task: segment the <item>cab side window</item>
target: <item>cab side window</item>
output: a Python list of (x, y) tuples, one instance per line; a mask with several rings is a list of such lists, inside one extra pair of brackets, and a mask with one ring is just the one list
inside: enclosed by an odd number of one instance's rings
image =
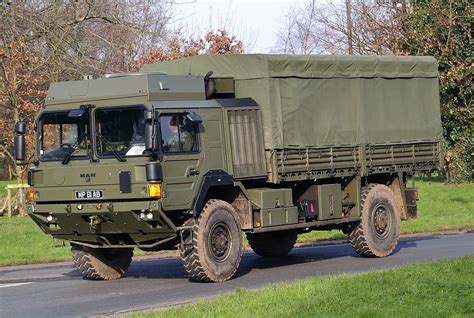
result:
[(197, 152), (199, 151), (197, 139), (197, 125), (192, 122), (186, 117), (183, 115), (164, 115), (160, 117), (161, 137), (162, 153), (182, 153)]

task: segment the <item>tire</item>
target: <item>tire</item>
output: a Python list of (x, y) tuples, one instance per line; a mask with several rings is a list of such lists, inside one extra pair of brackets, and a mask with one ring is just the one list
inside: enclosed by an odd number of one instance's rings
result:
[(224, 201), (211, 199), (205, 205), (200, 215), (197, 219), (193, 218), (185, 222), (184, 226), (190, 226), (192, 231), (184, 231), (182, 237), (182, 242), (180, 247), (181, 255), (185, 269), (191, 281), (212, 282), (221, 282), (230, 279), (235, 273), (240, 263), (242, 252), (242, 238), (241, 229), (236, 217), (235, 210), (231, 205)]
[(399, 208), (394, 198), (394, 195), (391, 189), (384, 185), (378, 184), (370, 184), (362, 191), (361, 198), (361, 218), (360, 222), (356, 223), (349, 235), (349, 239), (354, 249), (359, 255), (367, 257), (385, 257), (391, 254), (398, 243), (400, 230), (400, 223)]
[(256, 234), (250, 233), (247, 234), (247, 238), (250, 246), (255, 253), (261, 256), (266, 257), (282, 257), (287, 255), (291, 251), (294, 246), (296, 242), (297, 236), (297, 232), (292, 230), (287, 231), (281, 231), (265, 233)]
[(71, 249), (74, 263), (79, 271), (86, 279), (97, 280), (112, 280), (122, 278), (129, 267), (133, 256), (133, 249), (127, 248), (111, 248), (95, 249), (72, 243), (71, 244)]

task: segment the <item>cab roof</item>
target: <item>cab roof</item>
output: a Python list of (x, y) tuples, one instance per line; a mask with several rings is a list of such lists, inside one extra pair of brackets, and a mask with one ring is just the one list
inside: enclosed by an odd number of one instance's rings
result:
[(132, 73), (128, 74), (122, 74), (105, 78), (89, 80), (57, 82), (51, 84), (45, 101), (45, 106), (68, 103), (96, 101), (100, 100), (136, 97), (142, 97), (144, 101), (160, 101), (165, 100), (169, 101), (178, 100), (205, 100), (205, 91), (203, 77), (198, 75), (169, 75), (161, 73)]

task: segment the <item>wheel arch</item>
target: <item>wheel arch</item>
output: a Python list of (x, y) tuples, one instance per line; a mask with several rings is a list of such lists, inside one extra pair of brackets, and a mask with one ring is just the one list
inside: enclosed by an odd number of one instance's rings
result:
[(394, 198), (399, 208), (398, 212), (402, 221), (408, 219), (406, 193), (406, 186), (405, 188), (406, 180), (406, 174), (399, 172), (397, 173), (390, 173), (376, 174), (368, 176), (366, 180), (367, 184), (371, 183), (375, 183), (385, 185), (391, 189), (394, 195)]
[(213, 199), (222, 200), (232, 205), (237, 215), (240, 225), (243, 230), (251, 229), (252, 225), (251, 218), (251, 205), (245, 188), (241, 182), (235, 181), (233, 177), (223, 170), (211, 170), (203, 176), (198, 193), (193, 202), (193, 217), (198, 218), (203, 208), (208, 200)]

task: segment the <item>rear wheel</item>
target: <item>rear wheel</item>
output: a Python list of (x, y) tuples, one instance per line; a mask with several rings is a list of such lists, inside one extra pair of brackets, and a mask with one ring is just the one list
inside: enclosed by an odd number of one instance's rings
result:
[(370, 184), (362, 191), (361, 198), (361, 220), (354, 227), (349, 235), (349, 239), (355, 251), (361, 256), (376, 257), (384, 257), (390, 255), (396, 247), (399, 238), (400, 226), (400, 217), (398, 213), (399, 209), (395, 200), (394, 195), (391, 189), (384, 185), (378, 184)]
[(197, 219), (192, 218), (183, 225), (190, 227), (190, 231), (184, 231), (181, 246), (181, 256), (185, 268), (189, 275), (191, 280), (198, 281), (202, 281), (221, 282), (230, 279), (235, 273), (240, 263), (242, 252), (242, 239), (241, 230), (236, 218), (234, 208), (227, 202), (213, 199), (208, 201)]
[(247, 233), (247, 238), (250, 246), (255, 253), (261, 256), (266, 257), (280, 257), (285, 256), (291, 251), (294, 246), (296, 242), (297, 236), (297, 232), (292, 230), (287, 231), (282, 231), (263, 233), (256, 234), (252, 233)]
[(125, 273), (128, 269), (133, 257), (133, 249), (127, 248), (107, 248), (95, 249), (72, 243), (71, 244), (71, 249), (74, 263), (79, 271), (85, 278), (93, 280), (113, 280), (123, 277)]

